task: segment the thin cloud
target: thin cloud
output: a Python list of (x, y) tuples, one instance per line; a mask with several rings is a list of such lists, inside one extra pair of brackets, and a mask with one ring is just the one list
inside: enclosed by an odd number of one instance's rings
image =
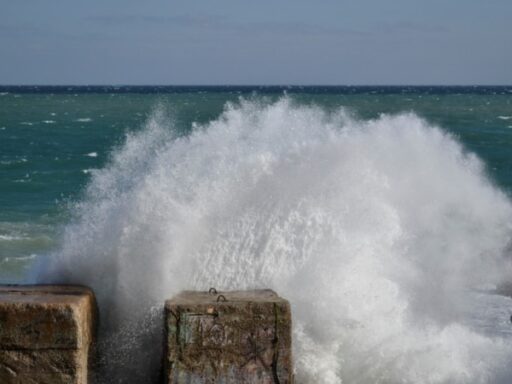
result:
[(208, 27), (222, 26), (226, 24), (224, 17), (218, 16), (195, 16), (187, 15), (167, 16), (163, 16), (132, 14), (126, 15), (102, 15), (85, 17), (85, 20), (105, 25), (177, 25), (193, 27), (201, 26)]
[(85, 18), (88, 21), (105, 25), (111, 25), (165, 26), (169, 27), (176, 26), (188, 29), (207, 29), (213, 32), (229, 32), (238, 34), (261, 35), (273, 35), (276, 37), (284, 36), (311, 37), (360, 37), (369, 36), (368, 32), (342, 28), (329, 27), (320, 25), (316, 25), (299, 22), (253, 22), (245, 23), (232, 21), (223, 16), (213, 15), (194, 16), (188, 15), (164, 16), (129, 14), (131, 15), (110, 15), (92, 16)]
[(262, 22), (260, 23), (253, 23), (245, 25), (239, 24), (236, 26), (238, 30), (247, 31), (257, 31), (281, 35), (293, 35), (315, 37), (346, 37), (350, 36), (355, 37), (363, 37), (368, 35), (367, 32), (350, 29), (329, 27), (297, 22), (286, 22), (282, 23), (272, 22)]
[(376, 33), (395, 34), (411, 33), (430, 34), (442, 34), (446, 33), (451, 32), (451, 29), (445, 26), (437, 24), (425, 24), (415, 23), (408, 21), (399, 21), (392, 23), (380, 23), (376, 26), (375, 31)]

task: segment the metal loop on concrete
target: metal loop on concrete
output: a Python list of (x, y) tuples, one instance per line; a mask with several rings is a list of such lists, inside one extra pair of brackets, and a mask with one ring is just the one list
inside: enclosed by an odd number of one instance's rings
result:
[(228, 301), (227, 300), (225, 296), (223, 295), (219, 295), (217, 298), (217, 302), (223, 301), (224, 302)]
[(217, 290), (216, 289), (212, 287), (212, 288), (209, 289), (208, 293), (212, 295), (213, 295), (217, 294)]

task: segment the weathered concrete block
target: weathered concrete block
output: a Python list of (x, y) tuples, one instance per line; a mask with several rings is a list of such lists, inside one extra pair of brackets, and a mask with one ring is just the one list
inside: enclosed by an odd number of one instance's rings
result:
[(213, 293), (185, 291), (167, 302), (165, 306), (167, 339), (166, 346), (165, 377), (169, 384), (198, 384), (208, 383), (227, 384), (231, 383), (270, 384), (293, 383), (291, 347), (291, 316), (289, 303), (270, 290), (257, 290)]
[(90, 346), (93, 341), (96, 312), (96, 306), (93, 292), (87, 288), (76, 286), (1, 286), (0, 291), (0, 384), (22, 383), (87, 384), (88, 367)]
[(82, 368), (87, 366), (87, 354), (80, 350), (68, 350), (64, 349), (54, 350), (46, 350), (4, 350), (0, 351), (0, 383), (15, 383), (19, 382), (24, 383), (32, 380), (39, 383), (48, 381), (50, 383), (85, 383), (87, 371)]

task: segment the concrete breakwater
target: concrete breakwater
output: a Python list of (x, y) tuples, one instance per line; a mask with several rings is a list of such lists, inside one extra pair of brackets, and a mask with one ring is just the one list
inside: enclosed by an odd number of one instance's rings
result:
[(90, 289), (77, 286), (0, 286), (0, 382), (8, 384), (62, 384), (66, 383), (87, 384), (96, 319), (96, 308), (94, 296)]
[[(289, 303), (270, 290), (220, 292), (213, 289), (207, 292), (186, 291), (165, 302), (164, 371), (162, 375), (166, 384), (209, 383), (287, 384), (293, 382), (291, 347), (291, 315)], [(94, 294), (90, 289), (80, 286), (4, 286), (0, 287), (0, 384), (82, 384), (93, 383), (96, 328), (98, 315)]]

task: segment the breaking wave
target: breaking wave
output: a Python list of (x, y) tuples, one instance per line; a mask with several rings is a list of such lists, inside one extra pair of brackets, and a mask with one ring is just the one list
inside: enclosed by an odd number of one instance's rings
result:
[(100, 306), (103, 341), (98, 381), (128, 383), (158, 377), (161, 348), (161, 313), (164, 300), (183, 289), (207, 289), (212, 286), (221, 290), (269, 287), (291, 301), (294, 319), (294, 350), (297, 383), (509, 383), (512, 379), (512, 342), (496, 319), (511, 308), (510, 300), (483, 293), (478, 289), (499, 283), (511, 270), (508, 259), (512, 230), (512, 203), (487, 179), (482, 162), (474, 155), (465, 151), (455, 138), (412, 113), (362, 120), (350, 116), (343, 108), (331, 113), (319, 107), (298, 105), (286, 97), (273, 103), (254, 100), (228, 104), (220, 117), (204, 125), (195, 124), (190, 135), (180, 136), (163, 112), (156, 112), (141, 132), (128, 135), (124, 145), (113, 152), (109, 166), (93, 172), (83, 199), (74, 207), (75, 219), (65, 228), (61, 249), (40, 267), (40, 281), (84, 283), (96, 290)]

